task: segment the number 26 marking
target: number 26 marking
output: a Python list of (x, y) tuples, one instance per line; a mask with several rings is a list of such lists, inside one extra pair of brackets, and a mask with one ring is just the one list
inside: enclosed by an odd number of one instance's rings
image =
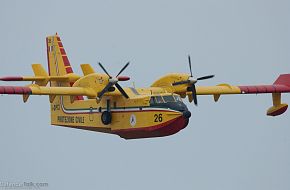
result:
[(163, 118), (162, 119), (162, 114), (155, 114), (154, 117), (154, 119), (155, 117), (154, 122), (162, 122)]

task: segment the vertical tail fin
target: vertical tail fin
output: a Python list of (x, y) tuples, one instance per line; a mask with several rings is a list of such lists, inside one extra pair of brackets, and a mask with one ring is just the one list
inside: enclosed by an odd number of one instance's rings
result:
[(73, 71), (68, 58), (66, 54), (65, 50), (61, 41), (60, 37), (56, 34), (57, 35), (50, 36), (46, 38), (47, 48), (48, 68), (50, 77), (51, 76), (61, 76), (66, 74), (73, 73)]
[[(69, 61), (68, 57), (64, 48), (61, 40), (57, 33), (56, 34), (52, 36), (48, 36), (46, 39), (47, 51), (48, 69), (50, 77), (51, 76), (62, 76), (68, 74), (73, 73), (73, 70)], [(58, 83), (54, 81), (50, 81), (50, 86), (58, 86)], [(66, 83), (68, 84), (63, 83), (62, 86), (66, 86), (69, 87), (73, 85), (73, 83)], [(79, 100), (83, 100), (83, 96), (77, 96), (76, 99)]]

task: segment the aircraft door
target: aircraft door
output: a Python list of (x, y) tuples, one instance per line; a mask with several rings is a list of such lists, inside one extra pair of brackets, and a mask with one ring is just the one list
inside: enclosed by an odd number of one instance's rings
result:
[(89, 120), (92, 121), (93, 121), (93, 107), (90, 107), (89, 112)]

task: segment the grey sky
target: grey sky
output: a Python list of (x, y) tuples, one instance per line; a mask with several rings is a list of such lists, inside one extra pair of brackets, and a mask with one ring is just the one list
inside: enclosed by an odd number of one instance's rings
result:
[[(155, 79), (169, 72), (188, 72), (187, 55), (191, 53), (195, 77), (210, 74), (217, 75), (214, 79), (202, 82), (198, 85), (215, 85), (220, 83), (241, 84), (271, 84), (280, 73), (290, 73), (290, 2), (286, 0), (202, 0), (159, 1), (107, 0), (73, 2), (69, 1), (25, 1), (1, 0), (0, 5), (0, 34), (1, 38), (0, 53), (0, 75), (32, 75), (30, 63), (41, 63), (46, 67), (45, 36), (59, 32), (75, 72), (81, 74), (79, 63), (90, 63), (100, 72), (96, 64), (99, 60), (114, 74), (128, 61), (132, 61), (130, 67), (124, 72), (133, 79), (126, 85), (131, 85), (133, 81), (139, 86), (149, 86)], [(209, 190), (213, 189), (230, 190), (234, 189), (263, 190), (279, 189), (285, 190), (290, 188), (290, 111), (277, 118), (269, 118), (264, 114), (271, 105), (271, 95), (222, 96), (218, 103), (214, 103), (212, 97), (199, 97), (199, 107), (186, 103), (193, 115), (187, 128), (175, 135), (163, 138), (126, 141), (116, 136), (59, 127), (51, 127), (48, 97), (31, 97), (27, 104), (22, 103), (22, 97), (8, 96), (0, 96), (1, 113), (0, 142), (0, 181), (21, 182), (48, 182), (50, 189), (190, 189)], [(283, 95), (283, 101), (290, 104), (290, 95)], [(10, 85), (2, 81), (1, 85)]]

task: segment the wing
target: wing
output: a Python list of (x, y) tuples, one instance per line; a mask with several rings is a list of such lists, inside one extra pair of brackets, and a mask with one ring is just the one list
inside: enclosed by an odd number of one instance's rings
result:
[[(214, 95), (215, 97), (219, 97), (220, 95), (231, 94), (253, 94), (272, 93), (289, 93), (290, 91), (290, 86), (283, 85), (279, 84), (267, 85), (258, 85), (238, 86), (233, 86), (226, 84), (219, 84), (221, 85), (213, 86), (200, 86), (196, 87), (197, 95)], [(191, 92), (187, 92), (187, 94), (191, 94)], [(216, 101), (218, 100), (217, 98)]]
[(0, 94), (21, 95), (23, 95), (23, 101), (25, 102), (27, 101), (29, 96), (32, 95), (49, 95), (51, 103), (54, 100), (55, 96), (60, 95), (65, 95), (73, 97), (78, 96), (96, 97), (97, 93), (92, 88), (74, 87), (45, 87), (34, 84), (25, 87), (21, 86), (0, 86)]
[(183, 74), (182, 75), (178, 74), (172, 74), (164, 77), (155, 82), (152, 86), (155, 87), (163, 87), (166, 91), (175, 93), (180, 94), (183, 99), (187, 96), (190, 102), (193, 101), (197, 106), (197, 95), (213, 95), (215, 101), (218, 101), (221, 95), (232, 94), (261, 94), (268, 93), (272, 94), (273, 106), (268, 109), (267, 115), (274, 116), (279, 115), (283, 113), (287, 110), (288, 106), (289, 105), (281, 103), (281, 93), (290, 93), (290, 74), (284, 74), (280, 75), (274, 83), (270, 85), (252, 85), (234, 86), (227, 84), (220, 84), (216, 86), (195, 86), (196, 81), (190, 81), (189, 75)]
[[(281, 93), (289, 93), (290, 91), (290, 84), (289, 82), (285, 83), (285, 80), (278, 80), (272, 85), (260, 85), (238, 86), (232, 86), (223, 84), (223, 85), (211, 87), (197, 87), (197, 95), (213, 95), (215, 101), (217, 102), (222, 94), (259, 94), (270, 93), (272, 94), (272, 98), (273, 106), (268, 109), (267, 111), (267, 115), (270, 116), (277, 116), (282, 114), (287, 110), (288, 106), (287, 104), (281, 102)], [(277, 79), (281, 78), (290, 77), (290, 75), (282, 75)], [(189, 92), (189, 101), (193, 95)]]
[[(269, 85), (251, 85), (235, 86), (227, 84), (220, 84), (216, 86), (196, 86), (196, 95), (212, 95), (235, 94), (249, 94), (272, 93), (286, 93), (290, 92), (290, 74), (281, 74), (273, 84)], [(191, 82), (189, 79), (190, 76), (187, 74), (170, 74), (161, 78), (151, 85), (151, 87), (159, 87), (163, 88), (167, 91), (179, 94), (184, 98), (188, 95), (192, 94), (192, 86), (196, 81)]]
[(0, 94), (10, 94), (29, 95), (64, 95), (75, 96), (79, 95), (88, 96), (96, 96), (96, 94), (94, 90), (90, 88), (76, 87), (43, 87), (36, 85), (30, 85), (25, 87), (21, 86), (0, 86)]

